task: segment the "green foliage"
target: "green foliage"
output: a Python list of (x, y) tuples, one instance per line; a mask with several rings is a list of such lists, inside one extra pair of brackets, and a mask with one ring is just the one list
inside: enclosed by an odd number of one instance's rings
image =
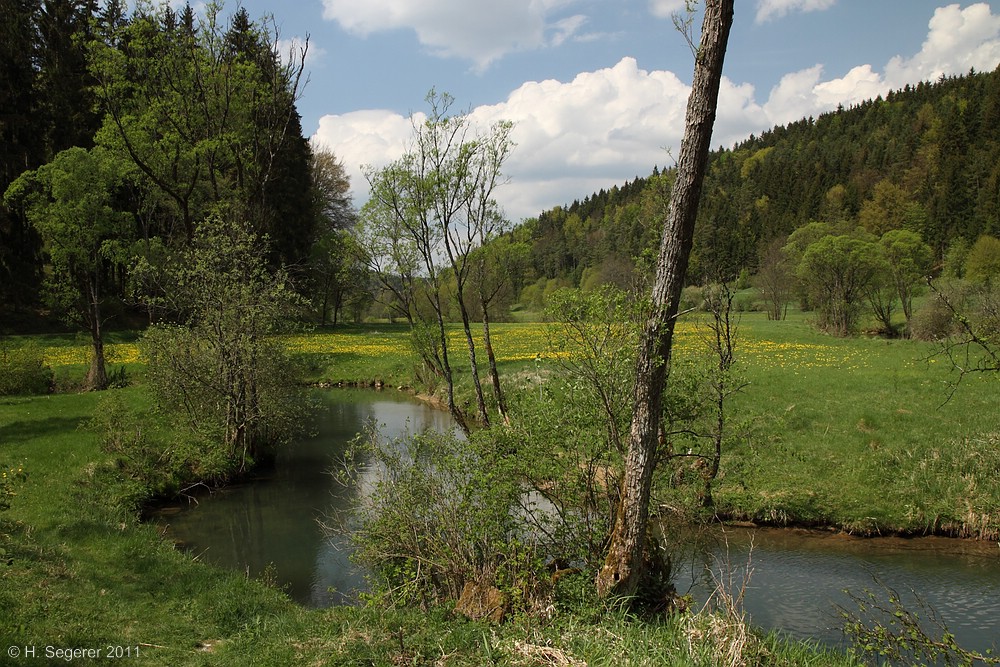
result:
[[(24, 171), (36, 169), (61, 151), (76, 146), (91, 146), (93, 133), (100, 121), (96, 112), (91, 88), (93, 83), (85, 64), (85, 44), (93, 35), (95, 26), (100, 23), (97, 2), (51, 2), (2, 0), (0, 13), (5, 18), (0, 29), (0, 89), (5, 90), (0, 153), (0, 194)], [(41, 240), (28, 220), (16, 209), (0, 206), (0, 310), (8, 324), (17, 321), (10, 316), (23, 316), (26, 309), (38, 307), (43, 271)]]
[(1000, 273), (1000, 239), (988, 235), (984, 235), (979, 237), (970, 249), (964, 264), (964, 277), (971, 282), (978, 283), (988, 283), (996, 280)]
[(34, 341), (15, 344), (10, 341), (0, 340), (0, 395), (39, 394), (49, 393), (53, 383), (53, 371), (45, 362), (43, 352)]
[(189, 6), (178, 12), (167, 6), (138, 3), (128, 20), (115, 24), (89, 46), (88, 64), (99, 84), (94, 88), (106, 115), (95, 140), (137, 171), (148, 234), (166, 239), (166, 245), (193, 238), (198, 223), (220, 205), (240, 207), (255, 233), (270, 235), (269, 265), (305, 263), (314, 235), (318, 212), (309, 173), (309, 150), (294, 106), (305, 53), (280, 54), (266, 22), (252, 23), (245, 9), (236, 10), (226, 25), (220, 19), (222, 6), (211, 2), (201, 18)]
[(964, 649), (931, 607), (915, 594), (907, 601), (896, 591), (876, 578), (877, 590), (865, 589), (862, 594), (848, 593), (855, 609), (839, 608), (840, 615), (844, 623), (844, 631), (851, 642), (850, 654), (866, 663), (891, 664), (956, 665), (962, 667), (972, 667), (976, 665), (1000, 665), (1000, 659), (989, 652), (982, 654)]
[(639, 321), (644, 303), (613, 286), (606, 286), (587, 294), (576, 290), (562, 290), (553, 294), (546, 312), (551, 322), (551, 346), (559, 355), (559, 362), (566, 379), (579, 385), (581, 394), (576, 397), (600, 415), (606, 426), (605, 445), (623, 454), (625, 446), (625, 434), (631, 415), (631, 399)]
[(479, 432), (466, 441), (453, 435), (427, 431), (387, 443), (373, 430), (357, 441), (349, 459), (364, 467), (345, 470), (348, 476), (360, 475), (365, 491), (359, 500), (353, 520), (358, 524), (351, 538), (357, 548), (355, 557), (371, 571), (369, 600), (388, 605), (428, 604), (458, 599), (466, 583), (498, 587), (510, 602), (526, 606), (541, 574), (540, 559), (518, 515), (523, 491), (508, 461), (493, 452), (489, 439)]
[(114, 503), (127, 513), (137, 513), (153, 498), (176, 496), (193, 486), (222, 482), (239, 463), (229, 458), (226, 451), (208, 437), (183, 431), (167, 432), (147, 415), (139, 415), (119, 392), (111, 392), (99, 402), (93, 416), (87, 423), (87, 428), (97, 434), (102, 452), (111, 456), (110, 467), (102, 472), (110, 475), (108, 504)]
[(897, 229), (886, 232), (881, 238), (879, 244), (886, 263), (884, 275), (889, 279), (889, 287), (899, 299), (907, 322), (911, 319), (913, 311), (912, 301), (920, 283), (928, 278), (932, 267), (933, 255), (931, 248), (923, 241), (919, 234), (908, 230)]
[(836, 236), (827, 235), (808, 245), (797, 268), (798, 277), (806, 285), (812, 302), (818, 307), (820, 318), (818, 324), (831, 332), (843, 336), (855, 331), (865, 294), (881, 271), (885, 270), (885, 262), (876, 244), (863, 239), (845, 235)]
[(177, 255), (167, 271), (168, 288), (159, 303), (182, 315), (183, 325), (155, 325), (143, 335), (142, 345), (147, 361), (147, 379), (161, 407), (202, 438), (216, 440), (241, 471), (272, 446), (286, 442), (301, 427), (304, 404), (296, 382), (297, 370), (280, 342), (273, 338), (300, 302), (282, 273), (272, 274), (263, 266), (264, 248), (260, 240), (233, 219), (219, 216), (207, 219), (199, 228), (195, 243)]
[(23, 174), (7, 189), (3, 199), (8, 206), (21, 206), (41, 238), (50, 264), (44, 290), (48, 304), (75, 324), (86, 328), (91, 334), (94, 352), (87, 382), (88, 388), (103, 389), (107, 383), (103, 352), (102, 328), (107, 315), (104, 310), (114, 272), (120, 271), (126, 262), (126, 250), (134, 233), (131, 216), (116, 207), (117, 190), (123, 186), (124, 175), (120, 166), (107, 152), (97, 148), (90, 150), (72, 148), (60, 153), (48, 164)]
[(968, 241), (963, 237), (958, 237), (952, 241), (944, 255), (942, 273), (942, 277), (953, 279), (964, 277), (964, 267), (971, 247)]

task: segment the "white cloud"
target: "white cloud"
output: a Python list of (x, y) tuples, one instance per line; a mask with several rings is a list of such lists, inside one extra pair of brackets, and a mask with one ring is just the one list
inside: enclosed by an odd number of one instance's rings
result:
[(650, 12), (655, 16), (661, 18), (670, 18), (673, 14), (685, 10), (686, 6), (685, 0), (650, 0), (649, 5)]
[(994, 16), (988, 3), (979, 3), (962, 9), (956, 4), (937, 9), (929, 23), (929, 34), (917, 56), (908, 59), (897, 56), (888, 63), (885, 69), (886, 86), (898, 88), (906, 84), (926, 80), (932, 81), (944, 74), (966, 73), (972, 67), (979, 71), (992, 71), (1000, 60), (1000, 15)]
[(311, 41), (307, 44), (305, 39), (295, 36), (287, 39), (283, 38), (277, 40), (276, 47), (277, 54), (285, 63), (289, 62), (290, 57), (292, 62), (299, 62), (302, 54), (302, 49), (306, 48), (305, 59), (306, 64), (314, 64), (326, 54), (325, 49), (320, 48)]
[(835, 4), (836, 0), (758, 0), (757, 12), (755, 19), (757, 23), (762, 23), (775, 18), (780, 18), (791, 12), (802, 12), (821, 11), (830, 8)]
[[(648, 173), (654, 164), (664, 165), (670, 161), (663, 147), (676, 146), (683, 131), (683, 115), (689, 88), (670, 72), (649, 72), (639, 69), (634, 58), (624, 58), (613, 68), (580, 74), (571, 82), (546, 81), (525, 83), (500, 104), (473, 109), (470, 120), (483, 126), (504, 119), (515, 122), (514, 138), (518, 146), (504, 169), (513, 181), (502, 190), (501, 201), (513, 219), (534, 215), (551, 206), (589, 194), (596, 188)], [(402, 154), (411, 129), (408, 118), (382, 110), (324, 117), (313, 140), (331, 148), (351, 169), (356, 202), (366, 200), (360, 166), (368, 162), (380, 167)]]
[[(670, 71), (645, 71), (631, 58), (624, 58), (613, 67), (579, 74), (570, 82), (550, 80), (525, 83), (496, 105), (478, 107), (471, 112), (474, 122), (488, 124), (504, 118), (515, 122), (514, 139), (519, 144), (505, 168), (512, 182), (501, 190), (498, 197), (512, 219), (517, 220), (632, 178), (649, 174), (653, 165), (668, 166), (677, 155), (689, 87)], [(894, 57), (880, 73), (869, 64), (856, 66), (841, 77), (827, 78), (821, 64), (785, 75), (761, 102), (753, 85), (723, 79), (712, 146), (728, 146), (777, 125), (856, 104), (902, 86), (946, 74), (964, 74), (971, 66), (981, 71), (993, 70), (1000, 61), (1000, 20), (984, 3), (960, 10), (956, 5), (939, 9), (930, 22), (928, 35), (920, 52), (908, 58)], [(361, 164), (381, 166), (401, 155), (412, 130), (409, 119), (391, 111), (363, 111), (323, 118), (313, 139), (330, 147), (350, 168), (356, 204), (367, 200), (367, 184), (361, 176)]]
[(957, 4), (937, 9), (928, 25), (929, 32), (920, 52), (909, 58), (896, 56), (885, 65), (883, 73), (879, 74), (868, 64), (856, 66), (842, 77), (823, 80), (823, 69), (821, 65), (785, 75), (772, 91), (764, 107), (770, 124), (782, 124), (810, 115), (815, 116), (834, 109), (840, 104), (849, 106), (919, 81), (933, 81), (942, 75), (964, 74), (971, 68), (981, 71), (992, 71), (1000, 61), (1000, 16), (994, 16), (988, 4), (980, 3), (961, 9)]
[(559, 45), (571, 36), (585, 21), (584, 17), (575, 16), (553, 19), (552, 15), (572, 0), (565, 0), (445, 0), (324, 0), (324, 18), (337, 21), (344, 29), (362, 35), (394, 29), (413, 29), (422, 44), (438, 55), (472, 60), (481, 71), (509, 52), (537, 49), (549, 45)]

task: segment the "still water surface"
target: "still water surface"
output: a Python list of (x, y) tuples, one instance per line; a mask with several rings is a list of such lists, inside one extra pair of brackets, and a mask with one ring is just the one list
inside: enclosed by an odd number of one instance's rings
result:
[[(281, 451), (274, 469), (264, 478), (220, 491), (189, 508), (168, 508), (156, 519), (168, 528), (169, 535), (202, 560), (258, 576), (267, 568), (297, 602), (319, 608), (348, 601), (363, 586), (363, 576), (350, 562), (347, 541), (325, 536), (317, 521), (344, 511), (357, 490), (340, 486), (329, 473), (349, 442), (374, 419), (386, 438), (428, 428), (446, 430), (452, 427), (449, 415), (395, 392), (341, 390), (316, 393), (322, 403), (314, 435)], [(835, 604), (849, 605), (844, 588), (860, 594), (864, 588), (874, 588), (873, 575), (906, 598), (912, 590), (933, 607), (964, 647), (984, 651), (1000, 643), (1000, 545), (933, 538), (864, 540), (813, 531), (727, 529), (706, 552), (687, 559), (677, 583), (682, 592), (688, 589), (701, 601), (706, 597), (705, 570), (728, 560), (740, 576), (750, 561), (751, 575), (744, 604), (755, 626), (779, 629), (797, 638), (818, 640), (833, 646), (844, 646)]]

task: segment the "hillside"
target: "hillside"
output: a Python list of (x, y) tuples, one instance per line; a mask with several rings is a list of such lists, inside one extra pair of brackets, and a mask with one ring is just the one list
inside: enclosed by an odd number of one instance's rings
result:
[[(958, 238), (972, 244), (980, 235), (1000, 233), (1000, 68), (990, 73), (974, 73), (917, 84), (861, 104), (775, 128), (732, 147), (711, 153), (689, 277), (693, 282), (754, 272), (760, 251), (770, 240), (786, 236), (809, 221), (852, 221), (876, 232), (902, 227), (919, 233), (940, 259)], [(515, 232), (516, 239), (529, 243), (532, 273), (526, 282), (543, 279), (573, 284), (627, 281), (638, 268), (640, 274), (658, 240), (657, 220), (661, 220), (672, 174), (654, 169), (652, 175), (598, 192), (568, 206), (551, 209), (528, 221)]]

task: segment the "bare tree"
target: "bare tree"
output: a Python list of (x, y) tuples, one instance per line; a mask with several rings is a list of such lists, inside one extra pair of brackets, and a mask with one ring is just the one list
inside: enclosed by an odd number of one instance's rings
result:
[(692, 244), (694, 227), (717, 108), (722, 69), (734, 12), (734, 0), (706, 0), (700, 43), (697, 50), (693, 83), (686, 110), (686, 125), (677, 167), (677, 174), (663, 231), (651, 301), (651, 311), (640, 338), (633, 398), (633, 414), (625, 459), (624, 475), (621, 486), (620, 509), (616, 514), (605, 563), (596, 580), (599, 594), (633, 595), (646, 572), (644, 564), (652, 477), (656, 463), (662, 398), (669, 371), (673, 332)]
[(782, 250), (787, 240), (783, 237), (779, 237), (768, 243), (761, 251), (760, 262), (757, 274), (752, 281), (765, 301), (768, 320), (784, 320), (787, 312), (787, 307), (793, 296), (794, 292), (795, 278), (789, 258)]

